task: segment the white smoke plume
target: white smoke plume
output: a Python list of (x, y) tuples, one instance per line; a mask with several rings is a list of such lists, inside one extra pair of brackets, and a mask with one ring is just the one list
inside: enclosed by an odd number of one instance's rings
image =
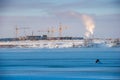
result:
[(86, 29), (85, 36), (88, 38), (93, 35), (95, 26), (94, 23), (93, 19), (89, 16), (87, 15), (82, 15), (82, 18), (84, 22)]
[(93, 35), (95, 26), (94, 23), (93, 19), (89, 16), (84, 14), (77, 13), (73, 12), (70, 12), (71, 15), (76, 17), (82, 19), (85, 25), (86, 30), (85, 35), (85, 37), (89, 38), (90, 37)]

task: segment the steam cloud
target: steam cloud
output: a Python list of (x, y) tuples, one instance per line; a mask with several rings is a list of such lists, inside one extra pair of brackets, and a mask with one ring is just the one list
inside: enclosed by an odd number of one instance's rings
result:
[(85, 37), (89, 38), (89, 37), (93, 35), (95, 26), (94, 23), (93, 19), (89, 16), (84, 14), (77, 13), (73, 12), (69, 13), (73, 16), (77, 17), (78, 18), (82, 19), (85, 25), (86, 30), (85, 35)]
[(85, 36), (88, 38), (93, 35), (95, 26), (93, 21), (91, 17), (86, 15), (82, 15), (83, 20), (87, 31), (85, 32)]

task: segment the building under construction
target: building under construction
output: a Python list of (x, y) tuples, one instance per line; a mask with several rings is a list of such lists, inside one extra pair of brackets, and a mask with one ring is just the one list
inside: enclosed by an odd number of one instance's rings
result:
[(44, 35), (40, 36), (29, 36), (16, 38), (1, 38), (0, 41), (17, 41), (30, 40), (82, 40), (84, 38), (82, 37), (48, 37), (47, 35)]
[[(16, 35), (15, 33), (16, 38), (4, 38), (0, 39), (0, 41), (15, 41), (30, 40), (80, 40), (84, 38), (82, 37), (63, 37), (62, 33), (63, 35), (63, 31), (67, 31), (65, 30), (68, 29), (68, 26), (63, 26), (60, 22), (58, 29), (56, 29), (53, 27), (49, 28), (46, 30), (39, 30), (35, 32), (39, 32), (39, 36), (38, 33), (36, 36), (32, 30), (32, 34), (31, 35), (27, 35), (26, 32), (26, 31), (29, 32), (28, 28), (29, 29), (31, 28), (28, 27), (20, 27), (16, 26), (15, 29), (15, 31)], [(54, 35), (56, 31), (58, 33), (58, 37), (55, 37)], [(20, 33), (24, 33), (25, 34), (21, 37), (20, 38)], [(47, 34), (42, 34), (45, 33)]]

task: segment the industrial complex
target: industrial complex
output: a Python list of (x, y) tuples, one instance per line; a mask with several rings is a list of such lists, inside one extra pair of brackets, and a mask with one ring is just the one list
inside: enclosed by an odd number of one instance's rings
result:
[[(19, 32), (20, 34), (19, 30), (22, 29), (23, 29), (24, 33), (25, 33), (25, 29), (29, 29), (25, 27), (24, 28), (16, 27), (15, 30), (16, 34), (14, 35), (17, 37), (13, 38), (0, 38), (0, 47), (3, 48), (17, 48), (15, 47), (19, 48), (17, 47), (22, 48), (73, 48), (88, 47), (120, 47), (120, 41), (119, 37), (118, 39), (105, 39), (97, 38), (93, 38), (93, 35), (92, 35), (89, 37), (83, 38), (85, 37), (64, 37), (62, 34), (63, 30), (67, 28), (65, 27), (60, 24), (57, 31), (58, 31), (59, 36), (57, 37), (54, 36), (54, 32), (56, 32), (54, 28), (52, 26), (51, 30), (50, 27), (47, 31), (46, 29), (47, 34), (39, 35), (34, 35), (33, 31), (32, 34), (33, 35), (29, 35), (25, 34), (22, 36), (19, 36)], [(92, 32), (90, 33), (89, 31), (89, 36)]]

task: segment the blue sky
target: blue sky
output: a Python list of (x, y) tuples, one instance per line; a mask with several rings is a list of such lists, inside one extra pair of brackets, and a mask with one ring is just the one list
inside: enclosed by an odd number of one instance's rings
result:
[[(35, 35), (41, 34), (37, 32), (39, 31), (37, 30), (45, 30), (51, 27), (55, 27), (57, 29), (59, 25), (59, 23), (61, 23), (66, 26), (68, 26), (68, 28), (67, 29), (63, 31), (64, 36), (82, 36), (84, 37), (85, 30), (85, 26), (83, 24), (82, 19), (81, 17), (77, 17), (72, 15), (73, 14), (80, 16), (84, 14), (87, 15), (88, 15), (93, 18), (95, 25), (94, 36), (96, 37), (109, 38), (113, 37), (114, 38), (120, 38), (120, 9), (119, 11), (120, 4), (120, 0), (0, 0), (0, 37), (15, 37), (15, 28), (16, 24), (18, 27), (30, 27), (30, 29), (28, 30), (26, 30), (26, 34), (28, 34), (30, 35), (33, 30)], [(19, 34), (19, 36), (25, 35), (23, 33), (23, 30), (21, 30)], [(58, 32), (56, 30), (55, 35), (56, 36), (58, 36)], [(45, 33), (40, 33), (43, 34)]]

